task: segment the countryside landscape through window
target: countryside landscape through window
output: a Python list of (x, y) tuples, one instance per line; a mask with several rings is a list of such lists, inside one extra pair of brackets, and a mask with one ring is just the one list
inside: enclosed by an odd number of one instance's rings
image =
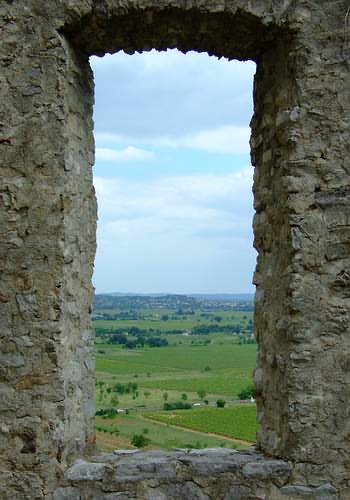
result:
[(223, 60), (196, 53), (184, 54), (173, 50), (161, 53), (153, 51), (131, 56), (123, 53), (92, 59), (96, 85), (95, 126), (96, 154), (94, 180), (99, 206), (98, 245), (94, 278), (96, 293), (92, 318), (96, 334), (96, 425), (98, 446), (105, 451), (120, 448), (201, 448), (214, 447), (245, 448), (255, 441), (256, 415), (252, 378), (257, 348), (253, 333), (253, 288), (251, 283), (255, 262), (255, 253), (252, 246), (252, 172), (249, 155), (249, 123), (252, 113), (252, 83), (255, 64)]

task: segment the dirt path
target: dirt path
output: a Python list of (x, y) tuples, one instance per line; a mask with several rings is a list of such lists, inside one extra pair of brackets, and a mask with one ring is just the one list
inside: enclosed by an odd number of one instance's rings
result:
[(144, 415), (138, 415), (136, 417), (146, 421), (155, 422), (160, 425), (168, 427), (176, 428), (188, 431), (198, 435), (203, 436), (201, 437), (209, 436), (217, 438), (223, 438), (236, 444), (247, 446), (251, 446), (255, 443), (251, 442), (234, 438), (220, 434), (212, 433), (208, 433), (200, 431), (183, 426), (162, 422), (158, 421), (158, 420), (147, 417)]

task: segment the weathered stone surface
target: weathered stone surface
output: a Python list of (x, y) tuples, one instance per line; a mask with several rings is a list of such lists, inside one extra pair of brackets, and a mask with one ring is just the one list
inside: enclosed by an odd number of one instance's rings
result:
[[(66, 472), (65, 476), (72, 486), (80, 491), (83, 499), (88, 498), (90, 494), (94, 493), (96, 499), (104, 498), (106, 490), (111, 495), (119, 493), (123, 495), (129, 494), (131, 498), (138, 498), (146, 500), (186, 499), (201, 500), (220, 499), (224, 500), (260, 498), (260, 490), (262, 485), (267, 489), (272, 486), (279, 487), (287, 482), (292, 467), (286, 462), (268, 459), (253, 451), (242, 455), (232, 450), (212, 449), (210, 450), (180, 450), (173, 452), (137, 452), (128, 457), (122, 453), (118, 454), (102, 455), (103, 462), (88, 462), (79, 460)], [(217, 467), (213, 467), (213, 462), (219, 463)], [(94, 485), (90, 482), (95, 479)]]
[[(348, 1), (194, 0), (28, 0), (24, 2), (6, 1), (0, 5), (0, 168), (0, 343), (0, 488), (1, 498), (52, 498), (54, 491), (71, 487), (79, 490), (82, 500), (120, 493), (135, 499), (153, 493), (176, 495), (185, 485), (215, 500), (248, 488), (254, 499), (311, 493), (344, 499), (348, 496), (349, 470), (350, 304), (350, 217), (349, 190), (350, 30)], [(86, 463), (86, 474), (97, 479), (85, 481), (75, 468), (77, 486), (64, 479), (64, 471), (93, 444), (94, 386), (93, 342), (90, 313), (93, 292), (91, 278), (95, 247), (96, 206), (91, 169), (94, 160), (92, 128), (93, 80), (87, 56), (120, 50), (130, 51), (173, 48), (202, 51), (230, 58), (253, 59), (257, 62), (251, 140), (255, 199), (254, 244), (257, 251), (255, 333), (260, 347), (255, 378), (258, 394), (259, 448), (269, 456), (293, 463), (289, 480), (286, 464), (275, 470), (267, 458), (242, 455), (188, 454), (151, 458), (141, 467), (134, 455)], [(120, 490), (120, 477), (129, 478), (127, 490)]]
[(146, 487), (143, 493), (145, 500), (166, 500), (170, 499), (179, 500), (187, 499), (196, 500), (210, 500), (210, 498), (204, 493), (200, 487), (192, 482), (185, 482), (182, 484), (167, 484), (156, 488), (152, 488)]
[(60, 488), (56, 489), (53, 496), (53, 500), (80, 500), (80, 493), (78, 489), (76, 488), (68, 487), (64, 487), (66, 488)]
[(159, 458), (143, 456), (139, 460), (129, 458), (121, 461), (117, 464), (115, 473), (112, 479), (117, 482), (137, 482), (144, 479), (169, 480), (176, 477), (176, 472), (175, 463), (170, 460), (168, 456), (160, 457)]
[(243, 486), (238, 485), (231, 487), (224, 497), (224, 500), (243, 500), (252, 499), (252, 493), (250, 489), (248, 487), (244, 486)]
[(335, 488), (329, 484), (326, 484), (315, 488), (311, 488), (306, 486), (300, 485), (289, 485), (281, 488), (280, 493), (287, 498), (304, 498), (317, 499), (334, 500), (338, 497), (337, 492)]
[(72, 481), (97, 481), (102, 479), (107, 468), (107, 465), (103, 463), (90, 463), (83, 460), (78, 460), (71, 468), (66, 471), (65, 476), (66, 479)]
[(290, 472), (290, 467), (287, 462), (280, 461), (274, 460), (276, 461), (263, 461), (254, 463), (248, 463), (243, 467), (242, 472), (245, 477), (258, 480), (267, 478), (274, 479), (279, 479), (286, 480)]
[(131, 497), (126, 493), (113, 493), (109, 494), (103, 494), (95, 496), (92, 497), (92, 500), (131, 500)]

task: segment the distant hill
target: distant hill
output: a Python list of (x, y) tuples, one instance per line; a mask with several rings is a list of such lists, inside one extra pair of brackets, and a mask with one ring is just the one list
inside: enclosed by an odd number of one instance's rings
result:
[(253, 310), (253, 294), (193, 294), (189, 295), (171, 294), (132, 294), (112, 293), (110, 294), (99, 294), (95, 295), (94, 310), (108, 309), (112, 309), (116, 308), (121, 309), (170, 309), (186, 311), (200, 309), (213, 309), (217, 308), (239, 310)]
[(254, 299), (254, 294), (244, 293), (246, 294), (240, 294), (220, 293), (216, 293), (214, 294), (189, 294), (190, 297), (192, 297), (196, 298), (200, 300), (204, 299), (205, 300), (213, 300), (234, 301), (253, 301)]

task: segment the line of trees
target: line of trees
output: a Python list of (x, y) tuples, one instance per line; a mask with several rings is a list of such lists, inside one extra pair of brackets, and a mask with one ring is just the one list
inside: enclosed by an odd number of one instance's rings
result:
[(158, 336), (150, 337), (144, 336), (139, 334), (134, 338), (129, 338), (126, 334), (122, 333), (113, 334), (108, 338), (108, 343), (112, 344), (116, 344), (123, 345), (124, 348), (129, 349), (134, 349), (138, 347), (144, 347), (146, 344), (150, 347), (164, 347), (169, 345), (168, 341), (166, 338)]

